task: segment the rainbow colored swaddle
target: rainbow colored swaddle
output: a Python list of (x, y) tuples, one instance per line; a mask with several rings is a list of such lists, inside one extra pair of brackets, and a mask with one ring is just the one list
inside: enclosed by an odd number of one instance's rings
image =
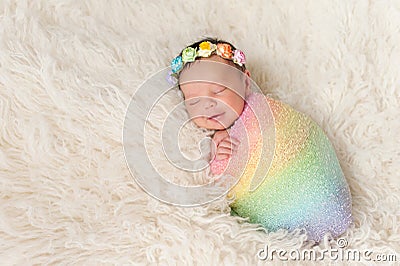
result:
[[(248, 98), (243, 112), (230, 130), (230, 135), (240, 141), (237, 153), (234, 153), (230, 159), (211, 162), (211, 173), (217, 175), (221, 174), (240, 178), (227, 196), (233, 198), (231, 205), (232, 214), (248, 217), (250, 222), (260, 224), (270, 231), (274, 231), (282, 228), (290, 230), (301, 228), (306, 229), (309, 239), (320, 241), (327, 232), (335, 237), (343, 233), (352, 222), (351, 209), (351, 195), (332, 145), (320, 127), (310, 118), (287, 105), (258, 93), (252, 93)], [(259, 113), (266, 113), (264, 118), (267, 122), (263, 124), (258, 121), (260, 117)], [(271, 151), (271, 145), (264, 145), (273, 138), (275, 148)], [(267, 111), (261, 109), (269, 105), (269, 119)], [(274, 127), (274, 131), (261, 129), (263, 127), (270, 128)], [(254, 186), (254, 179), (259, 183)], [(270, 149), (266, 153), (263, 149)]]

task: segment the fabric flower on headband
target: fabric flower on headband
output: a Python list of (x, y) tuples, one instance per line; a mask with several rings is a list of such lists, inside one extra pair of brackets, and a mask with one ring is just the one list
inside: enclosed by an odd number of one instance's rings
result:
[(182, 52), (182, 56), (178, 56), (173, 59), (171, 63), (171, 69), (173, 74), (177, 73), (182, 69), (184, 64), (188, 62), (194, 62), (197, 55), (197, 53), (196, 49), (191, 47), (186, 47)]
[(232, 49), (230, 45), (225, 43), (221, 43), (217, 44), (217, 55), (221, 56), (223, 58), (228, 59), (232, 59)]
[(220, 43), (214, 44), (209, 41), (202, 41), (198, 47), (194, 48), (190, 46), (183, 49), (181, 54), (173, 59), (171, 63), (171, 75), (173, 75), (176, 80), (180, 71), (181, 71), (186, 63), (193, 62), (195, 61), (197, 57), (209, 57), (213, 54), (216, 54), (221, 57), (228, 60), (232, 60), (236, 65), (243, 66), (246, 62), (245, 55), (242, 51), (237, 49), (233, 51), (231, 45), (227, 43)]
[(234, 51), (233, 62), (239, 65), (240, 66), (242, 66), (246, 61), (244, 53), (240, 50), (236, 50)]
[(196, 55), (197, 57), (197, 52), (195, 48), (190, 47), (186, 47), (182, 52), (182, 59), (184, 63), (191, 62), (195, 61)]
[(181, 56), (178, 56), (172, 60), (171, 65), (171, 69), (173, 73), (177, 73), (178, 72), (182, 69), (183, 65), (183, 61)]
[(205, 42), (200, 43), (198, 52), (198, 56), (203, 57), (208, 57), (215, 51), (217, 46), (208, 41), (203, 41)]

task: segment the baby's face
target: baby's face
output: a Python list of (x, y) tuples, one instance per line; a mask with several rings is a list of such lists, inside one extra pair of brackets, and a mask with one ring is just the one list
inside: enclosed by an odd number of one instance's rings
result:
[(245, 95), (249, 87), (249, 71), (243, 72), (230, 65), (223, 59), (218, 56), (213, 56), (195, 62), (180, 73), (180, 86), (185, 98), (185, 104), (190, 117), (195, 124), (202, 128), (217, 130), (222, 130), (231, 126), (243, 111)]

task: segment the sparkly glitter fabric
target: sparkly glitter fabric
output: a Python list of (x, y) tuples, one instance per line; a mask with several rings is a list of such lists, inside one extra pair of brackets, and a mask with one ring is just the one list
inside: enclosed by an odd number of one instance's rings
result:
[[(333, 148), (327, 137), (318, 125), (307, 116), (298, 112), (289, 106), (258, 93), (253, 93), (248, 97), (246, 105), (240, 117), (231, 128), (230, 135), (241, 142), (237, 152), (229, 160), (215, 161), (211, 162), (211, 172), (215, 175), (222, 174), (240, 178), (227, 196), (234, 200), (231, 204), (232, 214), (244, 217), (249, 217), (250, 222), (262, 224), (267, 230), (274, 231), (281, 228), (291, 230), (298, 228), (305, 228), (310, 239), (318, 241), (328, 232), (335, 237), (343, 233), (352, 221), (351, 212), (351, 198), (349, 189)], [(271, 157), (263, 156), (262, 149), (270, 146), (262, 144), (262, 136), (272, 131), (263, 130), (260, 126), (258, 113), (268, 113), (270, 117), (260, 117), (267, 121), (263, 126), (275, 128), (274, 140), (275, 146), (274, 152), (265, 153)], [(251, 189), (251, 183), (254, 178), (262, 181), (256, 189)], [(269, 112), (261, 110), (269, 105)], [(264, 143), (268, 142), (268, 136), (264, 136)], [(261, 103), (267, 103), (263, 108)]]

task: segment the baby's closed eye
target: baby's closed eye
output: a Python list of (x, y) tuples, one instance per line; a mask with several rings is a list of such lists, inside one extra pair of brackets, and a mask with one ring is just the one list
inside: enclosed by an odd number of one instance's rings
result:
[(201, 100), (199, 99), (193, 99), (195, 100), (191, 100), (187, 103), (191, 106), (192, 106), (196, 104)]

